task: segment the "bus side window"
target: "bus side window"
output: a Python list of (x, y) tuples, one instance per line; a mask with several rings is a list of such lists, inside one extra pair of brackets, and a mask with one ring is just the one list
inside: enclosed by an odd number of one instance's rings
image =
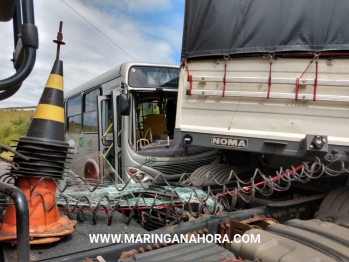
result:
[(107, 146), (112, 144), (114, 139), (113, 136), (113, 131), (114, 129), (112, 125), (113, 123), (113, 117), (111, 101), (109, 100), (102, 100), (101, 103), (101, 116), (100, 114), (102, 125), (102, 134), (105, 135), (102, 140), (103, 145)]
[(82, 101), (81, 96), (78, 96), (67, 100), (67, 121), (68, 123), (67, 128), (67, 132), (70, 133), (80, 133), (81, 131), (82, 118), (81, 115)]
[(100, 89), (96, 89), (84, 95), (83, 108), (84, 108), (83, 117), (83, 132), (98, 132), (97, 108), (97, 96), (100, 95)]
[[(117, 114), (117, 143), (118, 147), (121, 147), (121, 139), (122, 135), (121, 137), (122, 127), (122, 116), (119, 114)], [(119, 103), (118, 99), (116, 101), (117, 105), (116, 105), (118, 109), (119, 104), (117, 103)], [(119, 174), (121, 174), (120, 172)], [(121, 155), (120, 156), (121, 158)]]

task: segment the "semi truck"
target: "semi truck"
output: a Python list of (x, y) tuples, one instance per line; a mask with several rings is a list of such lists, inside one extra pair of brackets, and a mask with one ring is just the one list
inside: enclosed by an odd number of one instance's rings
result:
[(248, 162), (252, 154), (258, 155), (259, 159), (269, 167), (289, 167), (303, 162), (311, 161), (316, 157), (326, 161), (328, 152), (336, 153), (341, 160), (348, 162), (348, 154), (349, 138), (345, 128), (348, 123), (349, 80), (347, 63), (348, 55), (348, 32), (342, 19), (347, 15), (337, 11), (343, 7), (337, 2), (316, 4), (311, 1), (268, 1), (262, 4), (257, 1), (221, 1), (204, 3), (187, 0), (182, 52), (183, 61), (180, 75), (175, 138), (178, 143), (218, 148), (227, 153), (236, 155)]
[[(348, 230), (348, 191), (349, 138), (346, 128), (348, 124), (349, 80), (348, 68), (349, 50), (349, 37), (347, 9), (349, 3), (338, 1), (252, 1), (232, 1), (228, 0), (208, 1), (197, 1), (187, 0), (185, 6), (185, 15), (182, 45), (182, 57), (174, 141), (184, 146), (201, 146), (215, 148), (223, 155), (222, 163), (205, 165), (190, 175), (190, 184), (204, 186), (231, 185), (249, 196), (240, 197), (250, 204), (244, 208), (258, 205), (274, 206), (270, 201), (288, 200), (278, 204), (288, 208), (289, 201), (294, 202), (300, 197), (309, 197), (314, 192), (329, 194), (340, 191), (344, 194), (323, 201), (319, 211), (315, 214), (319, 206), (314, 203), (312, 213), (304, 223), (315, 223), (317, 229), (321, 228), (321, 219), (327, 218), (335, 224), (341, 224), (343, 232)], [(251, 244), (231, 245), (236, 256), (251, 260), (264, 258), (268, 261), (291, 261), (286, 259), (292, 252), (265, 255), (271, 250), (264, 249), (271, 239), (278, 239), (272, 248), (279, 249), (284, 245), (291, 249), (294, 240), (300, 240), (304, 245), (297, 251), (312, 252), (310, 246), (320, 246), (308, 237), (313, 233), (293, 232), (293, 222), (286, 222), (290, 217), (283, 220), (288, 226), (286, 231), (270, 230), (263, 231), (264, 239), (260, 245)], [(291, 257), (298, 261), (307, 261), (307, 255), (294, 252)], [(289, 241), (279, 240), (280, 235), (289, 237)], [(343, 248), (349, 253), (347, 242)], [(246, 233), (252, 235), (253, 230)]]

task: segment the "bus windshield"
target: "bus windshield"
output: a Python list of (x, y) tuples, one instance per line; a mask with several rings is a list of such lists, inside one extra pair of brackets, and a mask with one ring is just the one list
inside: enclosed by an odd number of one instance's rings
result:
[(173, 81), (176, 81), (178, 83), (174, 86), (177, 88), (178, 87), (179, 69), (175, 68), (156, 67), (138, 66), (132, 66), (129, 71), (129, 77), (128, 81), (130, 86), (135, 87), (167, 87), (166, 83), (170, 82), (169, 87), (173, 87)]

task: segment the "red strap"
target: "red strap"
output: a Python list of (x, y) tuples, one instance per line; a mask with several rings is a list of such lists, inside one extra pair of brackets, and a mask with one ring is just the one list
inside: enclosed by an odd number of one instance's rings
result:
[(190, 90), (189, 95), (192, 96), (192, 75), (190, 75), (188, 76), (190, 85)]
[(311, 61), (310, 62), (307, 67), (299, 78), (302, 78), (305, 73), (308, 69), (309, 67), (313, 62), (313, 60)]
[(192, 79), (192, 75), (190, 75), (188, 67), (186, 67), (187, 75), (188, 73), (189, 88), (189, 95), (192, 96), (192, 84), (193, 80)]
[(225, 63), (224, 67), (224, 71), (223, 84), (223, 88), (222, 97), (225, 97), (226, 81), (226, 69), (227, 65)]
[(316, 72), (314, 82), (314, 90), (313, 97), (313, 101), (316, 101), (316, 92), (318, 77), (318, 61), (316, 61)]
[(269, 99), (270, 95), (271, 81), (271, 77), (272, 63), (270, 63), (270, 69), (269, 73), (268, 86), (267, 99)]
[(310, 66), (313, 62), (315, 60), (312, 60), (308, 65), (299, 78), (296, 79), (296, 89), (295, 96), (295, 100), (298, 101), (299, 85), (299, 83), (300, 77), (301, 79), (306, 72)]
[(296, 81), (296, 89), (295, 96), (295, 100), (298, 101), (299, 86), (299, 78), (297, 78)]

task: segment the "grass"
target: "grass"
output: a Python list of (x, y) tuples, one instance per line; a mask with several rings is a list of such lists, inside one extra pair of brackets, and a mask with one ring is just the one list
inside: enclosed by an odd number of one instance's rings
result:
[[(20, 137), (25, 135), (28, 129), (34, 113), (33, 110), (24, 111), (26, 110), (14, 110), (6, 111), (0, 110), (0, 144), (7, 146), (14, 146), (18, 143), (12, 140), (18, 140)], [(0, 155), (7, 159), (11, 160), (12, 153), (5, 152)]]

